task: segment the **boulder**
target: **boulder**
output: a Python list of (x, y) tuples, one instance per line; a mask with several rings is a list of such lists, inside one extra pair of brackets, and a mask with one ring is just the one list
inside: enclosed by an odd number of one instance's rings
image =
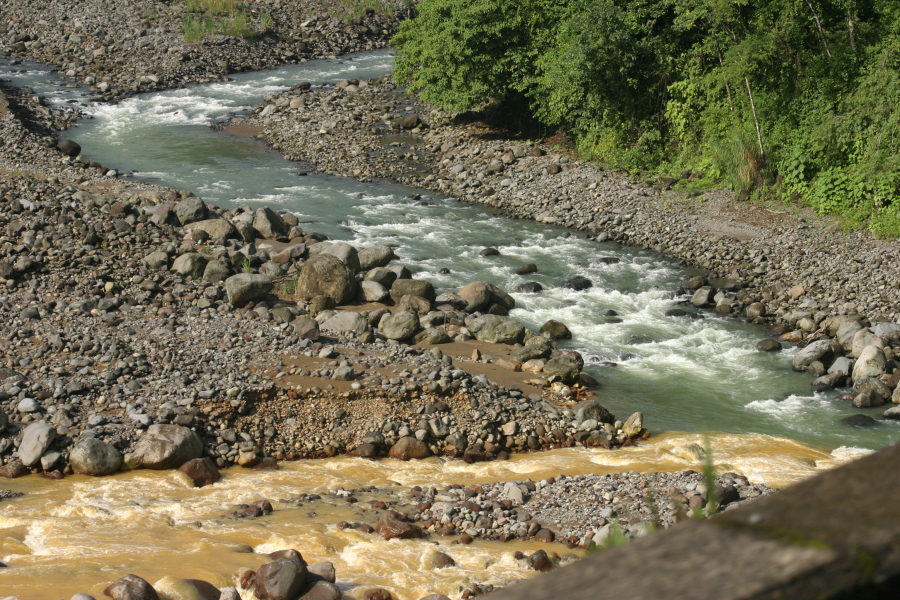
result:
[(851, 378), (854, 381), (866, 377), (877, 378), (885, 373), (887, 362), (884, 352), (879, 346), (865, 346), (853, 367)]
[(419, 320), (417, 314), (410, 312), (400, 312), (383, 318), (379, 324), (382, 333), (387, 339), (400, 340), (410, 339), (419, 327)]
[(640, 412), (634, 412), (627, 420), (622, 427), (622, 430), (628, 438), (632, 438), (638, 436), (643, 428), (643, 414)]
[(217, 482), (221, 477), (220, 473), (211, 459), (207, 457), (190, 459), (177, 469), (186, 474), (191, 480), (195, 487), (199, 488)]
[(206, 219), (208, 212), (208, 208), (201, 198), (195, 196), (191, 196), (182, 200), (175, 204), (174, 211), (181, 225), (183, 226)]
[(202, 254), (193, 252), (183, 254), (174, 260), (171, 269), (181, 275), (191, 275), (198, 279), (202, 276), (208, 261)]
[(886, 346), (883, 339), (867, 329), (861, 329), (853, 335), (849, 355), (853, 358), (859, 358), (866, 347), (870, 346), (876, 346), (882, 349)]
[(340, 588), (332, 582), (321, 580), (317, 580), (309, 583), (301, 595), (297, 600), (339, 600), (343, 597)]
[(433, 302), (436, 297), (432, 284), (426, 280), (406, 279), (402, 279), (398, 278), (391, 286), (390, 291), (390, 295), (393, 301), (397, 303), (406, 295), (419, 296)]
[(313, 318), (306, 316), (301, 316), (291, 324), (292, 331), (301, 338), (315, 341), (319, 339), (320, 335), (318, 322)]
[(495, 343), (514, 344), (522, 342), (525, 334), (525, 329), (523, 325), (511, 318), (488, 314), (478, 317), (472, 321), (468, 328), (473, 332), (478, 340)]
[(225, 282), (225, 288), (229, 301), (236, 306), (242, 306), (252, 301), (265, 297), (274, 288), (274, 284), (272, 280), (264, 275), (259, 274), (241, 273), (230, 277)]
[(490, 295), (485, 283), (476, 281), (468, 284), (461, 288), (456, 294), (465, 300), (467, 304), (464, 310), (471, 312), (482, 311), (490, 304)]
[(431, 302), (420, 296), (408, 295), (404, 295), (397, 304), (397, 311), (404, 311), (413, 312), (420, 316), (426, 315), (431, 312), (432, 306)]
[(261, 236), (267, 239), (274, 239), (288, 236), (290, 228), (278, 213), (268, 207), (263, 207), (255, 210), (251, 225)]
[(518, 293), (536, 293), (540, 292), (544, 289), (541, 284), (536, 282), (527, 282), (517, 286), (515, 291)]
[(350, 311), (338, 311), (332, 317), (321, 324), (320, 329), (340, 333), (353, 333), (359, 335), (366, 332), (369, 327), (367, 319), (358, 313)]
[(389, 291), (381, 284), (375, 281), (363, 280), (360, 284), (360, 288), (362, 299), (366, 302), (376, 302), (380, 303), (386, 300), (389, 296)]
[(390, 540), (395, 538), (404, 539), (415, 539), (423, 537), (423, 533), (421, 528), (414, 524), (404, 521), (402, 515), (392, 510), (385, 510), (379, 517), (377, 522), (376, 529), (381, 536), (386, 540)]
[(553, 350), (552, 345), (547, 341), (542, 339), (538, 339), (533, 342), (530, 342), (521, 348), (517, 348), (510, 355), (512, 359), (521, 363), (525, 363), (531, 360), (541, 358), (548, 358), (551, 354)]
[(541, 326), (539, 331), (541, 334), (545, 334), (554, 339), (572, 339), (572, 334), (566, 325), (556, 320), (549, 320)]
[(691, 299), (691, 304), (698, 308), (707, 306), (711, 304), (716, 293), (716, 289), (709, 286), (703, 286), (695, 291)]
[(379, 246), (374, 246), (358, 251), (358, 258), (361, 270), (368, 271), (372, 269), (386, 266), (396, 257), (392, 249), (388, 246), (381, 245)]
[(565, 356), (556, 356), (545, 363), (542, 373), (549, 378), (556, 377), (561, 381), (568, 385), (573, 384), (579, 380), (580, 368), (576, 362)]
[(296, 600), (300, 595), (306, 584), (308, 573), (306, 566), (285, 558), (261, 566), (257, 571), (255, 583), (255, 594), (263, 600)]
[(333, 563), (329, 562), (323, 562), (317, 563), (308, 566), (308, 571), (309, 575), (314, 576), (326, 581), (333, 583), (336, 581), (336, 572)]
[(843, 354), (841, 346), (834, 340), (821, 340), (810, 343), (807, 347), (802, 349), (795, 354), (793, 358), (793, 369), (796, 371), (805, 371), (813, 362), (818, 361), (822, 362), (827, 367), (839, 356)]
[(56, 435), (56, 428), (42, 420), (29, 425), (25, 430), (19, 448), (19, 456), (22, 463), (26, 466), (35, 466), (40, 460), (42, 455), (48, 450)]
[(431, 452), (427, 445), (423, 442), (414, 437), (406, 436), (399, 439), (389, 450), (389, 457), (405, 461), (416, 459), (422, 459), (430, 456)]
[(860, 394), (867, 393), (877, 397), (880, 401), (878, 405), (882, 404), (887, 400), (891, 399), (892, 395), (892, 390), (884, 382), (877, 378), (871, 377), (863, 377), (854, 381), (853, 390), (856, 394)]
[(114, 600), (159, 600), (159, 596), (153, 587), (146, 581), (136, 575), (128, 574), (119, 579), (104, 590), (104, 594), (110, 597)]
[(207, 263), (203, 272), (203, 276), (202, 280), (207, 283), (220, 283), (226, 280), (231, 274), (231, 270), (225, 262), (221, 260), (211, 260)]
[(418, 333), (414, 336), (414, 343), (424, 345), (432, 345), (448, 343), (452, 342), (452, 338), (446, 333), (433, 327), (428, 327)]
[(383, 588), (372, 588), (365, 591), (363, 595), (363, 600), (394, 600), (393, 597), (389, 591)]
[(777, 352), (782, 350), (782, 346), (779, 341), (771, 338), (766, 338), (758, 342), (756, 346), (757, 351), (764, 352)]
[(531, 569), (541, 572), (546, 572), (552, 570), (553, 564), (548, 555), (544, 550), (538, 550), (528, 557), (528, 564)]
[(113, 446), (95, 438), (83, 438), (69, 451), (69, 464), (74, 473), (95, 476), (102, 476), (109, 475), (118, 471), (122, 464), (123, 460), (122, 454)]
[(159, 251), (154, 251), (148, 255), (143, 259), (144, 263), (151, 269), (156, 269), (168, 266), (168, 256), (165, 252)]
[(231, 221), (224, 219), (205, 219), (205, 220), (193, 222), (185, 226), (185, 230), (190, 231), (198, 230), (207, 233), (210, 239), (214, 241), (233, 239), (240, 239), (241, 237), (236, 227)]
[(397, 274), (393, 271), (389, 269), (381, 267), (377, 267), (368, 271), (363, 278), (364, 281), (370, 281), (378, 283), (385, 287), (388, 290), (397, 279)]
[(65, 139), (59, 141), (57, 145), (57, 149), (63, 154), (70, 157), (77, 157), (81, 152), (81, 146), (77, 143), (71, 140)]
[(297, 293), (299, 297), (308, 300), (321, 295), (328, 296), (337, 304), (344, 304), (351, 301), (356, 297), (357, 283), (353, 272), (336, 257), (330, 254), (324, 253), (312, 257), (306, 261), (300, 271), (297, 283)]
[(0, 407), (0, 433), (3, 433), (8, 425), (8, 417), (5, 411)]
[(344, 242), (321, 242), (310, 247), (308, 251), (310, 256), (316, 256), (322, 254), (327, 254), (335, 257), (339, 260), (354, 274), (358, 273), (361, 269), (360, 263), (357, 250), (352, 246)]
[(574, 407), (573, 411), (579, 424), (584, 421), (593, 420), (599, 423), (614, 423), (615, 419), (614, 415), (604, 407), (595, 399), (589, 399), (578, 404)]
[(564, 281), (560, 286), (577, 291), (582, 291), (590, 288), (593, 286), (593, 282), (587, 278), (582, 276), (576, 276)]
[(130, 468), (167, 469), (177, 468), (192, 459), (201, 457), (203, 452), (203, 445), (199, 436), (193, 431), (185, 427), (165, 424), (152, 424), (147, 431), (136, 443), (132, 452), (125, 457), (125, 462)]

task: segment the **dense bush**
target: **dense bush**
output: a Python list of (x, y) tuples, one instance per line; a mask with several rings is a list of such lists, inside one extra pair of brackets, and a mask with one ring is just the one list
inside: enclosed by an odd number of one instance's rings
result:
[(520, 123), (531, 119), (569, 133), (581, 153), (621, 169), (700, 170), (739, 189), (803, 199), (821, 212), (843, 215), (852, 225), (865, 224), (884, 235), (900, 235), (900, 3), (892, 0), (526, 0), (422, 0), (419, 17), (403, 24), (395, 40), (400, 52), (395, 74), (428, 101), (453, 110), (470, 110), (495, 102)]

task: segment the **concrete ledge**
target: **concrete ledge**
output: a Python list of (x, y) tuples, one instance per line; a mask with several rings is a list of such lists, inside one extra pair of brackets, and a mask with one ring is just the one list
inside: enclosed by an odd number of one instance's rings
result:
[(719, 515), (710, 520), (686, 523), (595, 555), (547, 575), (516, 584), (488, 596), (493, 600), (545, 600), (559, 598), (671, 599), (710, 600), (749, 599), (900, 598), (900, 444), (800, 483), (782, 492)]

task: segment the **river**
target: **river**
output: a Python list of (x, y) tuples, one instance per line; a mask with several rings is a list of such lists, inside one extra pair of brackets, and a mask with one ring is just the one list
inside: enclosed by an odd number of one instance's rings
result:
[[(125, 571), (145, 573), (151, 582), (175, 570), (175, 576), (205, 578), (222, 586), (238, 566), (257, 567), (263, 557), (234, 552), (238, 543), (269, 551), (292, 546), (312, 560), (334, 560), (340, 581), (386, 586), (408, 600), (433, 592), (452, 593), (476, 580), (502, 584), (527, 574), (510, 557), (515, 547), (485, 543), (453, 548), (461, 567), (436, 574), (423, 567), (429, 542), (385, 542), (328, 524), (340, 519), (310, 520), (294, 507), (256, 521), (238, 522), (222, 517), (233, 503), (367, 485), (459, 483), (617, 470), (680, 470), (694, 464), (686, 445), (702, 441), (698, 432), (711, 432), (716, 461), (757, 481), (782, 486), (898, 439), (900, 428), (886, 423), (866, 430), (843, 426), (840, 419), (857, 411), (831, 393), (812, 394), (809, 376), (790, 371), (791, 349), (772, 354), (754, 350), (764, 332), (739, 320), (708, 314), (697, 320), (665, 317), (679, 283), (694, 273), (653, 252), (591, 241), (564, 229), (513, 220), (429, 192), (414, 200), (416, 190), (382, 182), (367, 183), (316, 174), (287, 161), (254, 138), (212, 130), (208, 125), (261, 103), (265, 96), (305, 80), (318, 84), (378, 76), (391, 70), (392, 55), (384, 51), (235, 76), (231, 81), (139, 96), (113, 105), (86, 104), (85, 90), (68, 87), (42, 66), (0, 64), (0, 74), (49, 98), (54, 105), (84, 104), (89, 117), (67, 133), (91, 159), (139, 179), (191, 191), (222, 207), (270, 205), (297, 213), (305, 228), (358, 245), (393, 244), (401, 262), (442, 289), (454, 290), (473, 280), (488, 280), (510, 291), (523, 280), (512, 272), (524, 263), (537, 263), (540, 272), (528, 277), (546, 288), (541, 294), (514, 294), (518, 305), (511, 315), (534, 329), (550, 318), (565, 322), (575, 335), (569, 346), (583, 352), (587, 370), (600, 380), (599, 400), (618, 416), (641, 410), (655, 439), (640, 448), (611, 452), (575, 449), (516, 457), (510, 462), (473, 466), (434, 459), (411, 465), (385, 460), (375, 465), (348, 458), (287, 464), (281, 472), (263, 473), (229, 470), (221, 483), (202, 490), (191, 490), (177, 473), (130, 473), (100, 480), (69, 478), (59, 484), (31, 476), (2, 486), (28, 492), (28, 497), (0, 503), (0, 559), (21, 568), (0, 571), (0, 595), (54, 599), (79, 591), (103, 591), (97, 582), (110, 581)], [(590, 278), (596, 285), (583, 293), (557, 287), (561, 280), (577, 274)], [(500, 256), (481, 257), (486, 244), (500, 249)]]

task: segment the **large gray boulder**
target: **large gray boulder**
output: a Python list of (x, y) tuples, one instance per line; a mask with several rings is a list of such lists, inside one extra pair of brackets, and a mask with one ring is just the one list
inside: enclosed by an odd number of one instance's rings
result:
[(194, 252), (183, 254), (174, 260), (172, 270), (181, 275), (195, 275), (198, 280), (203, 274), (208, 261), (202, 254)]
[(301, 562), (297, 562), (284, 558), (271, 562), (260, 567), (257, 572), (255, 590), (257, 596), (264, 600), (297, 600), (306, 584), (308, 573), (306, 565)]
[(542, 372), (547, 377), (557, 377), (565, 384), (573, 384), (578, 380), (580, 369), (577, 363), (569, 357), (564, 355), (558, 355), (545, 363)]
[(377, 267), (368, 271), (363, 278), (364, 281), (370, 281), (378, 283), (385, 287), (388, 290), (397, 279), (397, 274), (393, 271), (389, 269), (381, 267)]
[(381, 245), (379, 246), (374, 246), (358, 251), (358, 257), (361, 270), (368, 271), (374, 268), (384, 267), (390, 263), (396, 257), (392, 249), (388, 246)]
[(251, 226), (263, 237), (269, 239), (273, 239), (287, 236), (291, 228), (285, 222), (280, 215), (268, 207), (263, 207), (255, 210)]
[(356, 296), (357, 284), (353, 272), (336, 257), (330, 254), (324, 253), (312, 257), (306, 261), (300, 271), (297, 283), (297, 296), (308, 300), (318, 296), (323, 295), (331, 297), (336, 304), (344, 304), (353, 300)]
[(174, 211), (181, 225), (183, 226), (206, 219), (208, 212), (208, 208), (201, 198), (193, 196), (180, 201), (174, 206)]
[(272, 280), (264, 275), (258, 274), (242, 273), (229, 277), (225, 282), (225, 288), (230, 302), (236, 306), (241, 306), (249, 302), (266, 296), (274, 287)]
[(866, 347), (871, 346), (876, 346), (883, 349), (885, 347), (885, 343), (883, 339), (867, 329), (861, 329), (854, 334), (851, 342), (849, 355), (853, 358), (859, 358)]
[(361, 334), (366, 332), (369, 326), (367, 319), (358, 313), (350, 311), (340, 311), (319, 326), (323, 330), (341, 333), (350, 333)]
[(468, 328), (473, 332), (478, 340), (496, 343), (512, 344), (521, 343), (525, 334), (525, 329), (523, 325), (511, 318), (488, 314), (474, 319)]
[(432, 284), (426, 280), (404, 279), (398, 279), (391, 285), (390, 292), (391, 298), (395, 303), (399, 303), (403, 296), (408, 295), (422, 297), (433, 302), (436, 297)]
[(72, 140), (65, 139), (58, 142), (57, 147), (64, 155), (71, 157), (77, 157), (81, 152), (81, 146), (77, 143)]
[(827, 368), (838, 357), (843, 354), (843, 349), (839, 343), (834, 340), (821, 340), (810, 343), (807, 347), (802, 349), (795, 354), (793, 358), (793, 369), (796, 371), (805, 371), (814, 361), (821, 361)]
[(360, 263), (357, 250), (352, 246), (344, 242), (321, 242), (309, 247), (308, 251), (310, 256), (315, 256), (321, 254), (328, 254), (337, 258), (351, 271), (355, 274), (361, 270)]
[(95, 476), (104, 476), (117, 472), (123, 463), (123, 456), (115, 447), (95, 438), (83, 438), (71, 450), (69, 456), (69, 464), (75, 474), (85, 474)]
[(707, 306), (711, 304), (716, 293), (716, 289), (709, 286), (703, 286), (695, 291), (691, 299), (691, 304), (698, 308)]
[(56, 431), (53, 426), (43, 421), (40, 421), (30, 424), (25, 430), (19, 448), (19, 457), (22, 463), (26, 466), (33, 466), (39, 462), (43, 454), (48, 450), (56, 435)]
[(419, 327), (419, 320), (417, 315), (412, 312), (398, 312), (396, 314), (384, 317), (381, 321), (379, 325), (383, 335), (388, 339), (399, 340), (404, 340), (410, 338), (416, 331)]
[(145, 264), (151, 269), (157, 269), (161, 267), (167, 267), (169, 258), (165, 252), (159, 251), (154, 251), (148, 255), (143, 259)]
[(851, 377), (853, 381), (867, 377), (878, 378), (885, 373), (887, 362), (884, 352), (879, 346), (866, 346), (861, 352), (859, 357), (854, 364)]
[(209, 283), (220, 283), (226, 280), (231, 274), (231, 270), (228, 264), (221, 260), (215, 259), (208, 262), (203, 272), (203, 281)]
[(360, 284), (360, 288), (362, 299), (366, 302), (382, 302), (389, 297), (389, 292), (384, 286), (377, 282), (364, 280)]
[(614, 423), (615, 419), (614, 415), (604, 407), (595, 399), (589, 399), (578, 404), (574, 407), (574, 411), (577, 423), (580, 424), (585, 421), (594, 420), (600, 423)]
[(546, 358), (550, 356), (553, 350), (551, 343), (547, 340), (538, 338), (537, 340), (513, 351), (510, 357), (519, 362), (524, 363), (530, 360), (540, 358)]
[(132, 452), (125, 456), (125, 461), (128, 467), (133, 469), (142, 468), (161, 470), (177, 468), (189, 460), (201, 457), (203, 452), (203, 445), (199, 436), (193, 431), (185, 427), (165, 424), (155, 424), (150, 426), (145, 434), (137, 441)]
[(209, 236), (211, 240), (216, 241), (223, 239), (240, 239), (241, 237), (236, 227), (231, 221), (224, 219), (208, 219), (190, 223), (184, 228), (189, 231), (198, 230), (206, 232)]

